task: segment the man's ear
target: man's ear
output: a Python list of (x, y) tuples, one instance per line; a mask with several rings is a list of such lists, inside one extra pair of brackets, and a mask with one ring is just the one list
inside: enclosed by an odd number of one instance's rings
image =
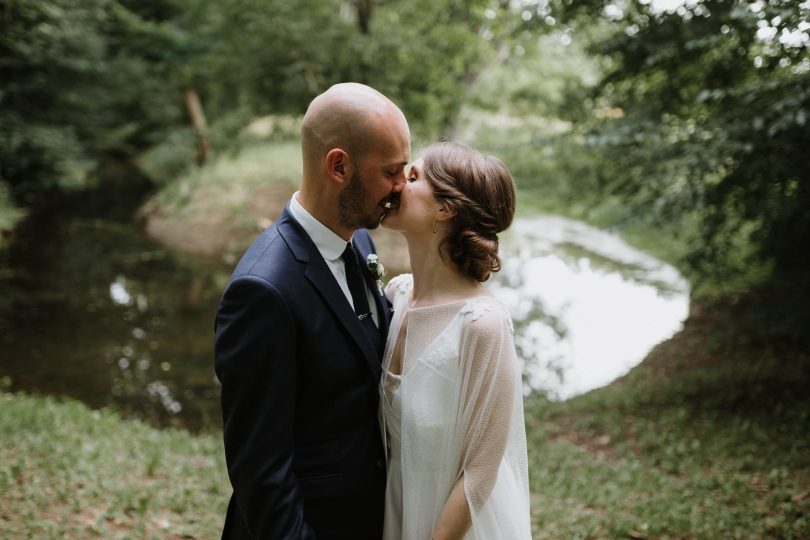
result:
[(351, 163), (348, 154), (343, 150), (339, 148), (333, 148), (326, 154), (326, 170), (329, 177), (334, 182), (339, 184), (348, 180), (351, 176)]

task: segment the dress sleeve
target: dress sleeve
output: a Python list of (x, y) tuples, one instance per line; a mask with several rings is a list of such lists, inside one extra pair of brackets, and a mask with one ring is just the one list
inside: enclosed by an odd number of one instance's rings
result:
[(464, 475), (465, 487), (468, 503), (474, 512), (479, 512), (489, 497), (498, 478), (499, 467), (510, 438), (516, 394), (520, 395), (520, 380), (509, 315), (503, 307), (496, 303), (478, 302), (468, 308), (467, 323), (461, 337), (460, 357), (462, 381), (459, 422), (461, 445), (461, 470)]

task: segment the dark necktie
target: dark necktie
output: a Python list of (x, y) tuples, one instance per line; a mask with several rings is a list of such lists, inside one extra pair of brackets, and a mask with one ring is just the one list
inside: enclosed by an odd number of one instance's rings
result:
[(344, 262), (348, 286), (351, 294), (356, 314), (360, 320), (370, 317), (370, 310), (367, 298), (366, 290), (356, 253), (351, 243), (348, 243), (342, 255), (342, 258)]
[(365, 282), (363, 278), (356, 253), (351, 243), (347, 243), (347, 246), (342, 255), (345, 267), (347, 282), (354, 306), (355, 312), (371, 342), (378, 354), (381, 355), (384, 342), (381, 334), (379, 330), (372, 319), (368, 301)]

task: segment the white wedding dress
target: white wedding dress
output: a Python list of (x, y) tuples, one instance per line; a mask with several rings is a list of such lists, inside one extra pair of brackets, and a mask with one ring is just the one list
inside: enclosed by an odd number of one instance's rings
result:
[(394, 304), (394, 313), (384, 354), (381, 387), (380, 420), (387, 444), (388, 479), (385, 504), (384, 540), (429, 540), (452, 488), (463, 473), (465, 493), (472, 518), (472, 527), (464, 539), (493, 540), (531, 539), (527, 457), (520, 371), (513, 342), (511, 318), (505, 307), (493, 297), (485, 296), (436, 306), (409, 308), (408, 299), (413, 277), (408, 274), (392, 279), (385, 292)]

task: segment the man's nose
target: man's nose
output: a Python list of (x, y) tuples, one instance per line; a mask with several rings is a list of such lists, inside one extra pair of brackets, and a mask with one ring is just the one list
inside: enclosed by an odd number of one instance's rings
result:
[(401, 193), (406, 183), (406, 177), (404, 172), (395, 177), (393, 181), (392, 192), (395, 193)]

